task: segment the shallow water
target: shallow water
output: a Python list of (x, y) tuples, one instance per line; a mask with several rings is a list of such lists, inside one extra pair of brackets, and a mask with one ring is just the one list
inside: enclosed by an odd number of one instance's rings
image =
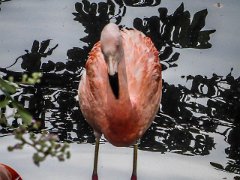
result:
[[(235, 18), (240, 16), (238, 9), (240, 2), (235, 0), (218, 2), (208, 1), (142, 1), (126, 4), (130, 1), (108, 1), (108, 3), (96, 1), (42, 1), (19, 0), (2, 2), (0, 6), (0, 66), (1, 76), (5, 78), (13, 76), (16, 81), (20, 80), (23, 73), (30, 73), (34, 71), (42, 71), (43, 75), (41, 83), (34, 86), (21, 86), (21, 90), (14, 96), (33, 114), (35, 119), (42, 122), (42, 126), (51, 132), (59, 135), (60, 140), (72, 142), (73, 157), (65, 163), (59, 163), (54, 160), (48, 159), (38, 170), (31, 162), (31, 150), (24, 150), (13, 154), (6, 152), (5, 147), (10, 141), (15, 141), (10, 137), (1, 137), (1, 154), (0, 161), (15, 166), (24, 177), (28, 179), (37, 172), (36, 178), (42, 179), (43, 175), (56, 174), (56, 179), (65, 179), (71, 173), (71, 179), (87, 179), (91, 175), (94, 137), (91, 129), (84, 120), (81, 114), (75, 97), (80, 76), (90, 49), (99, 38), (100, 32), (103, 26), (110, 21), (125, 27), (134, 27), (151, 37), (155, 45), (160, 52), (160, 57), (163, 68), (163, 95), (160, 109), (154, 122), (141, 140), (139, 146), (140, 152), (139, 179), (231, 179), (240, 175), (240, 78), (240, 65), (238, 57), (239, 46), (237, 33), (240, 25), (236, 22)], [(100, 165), (100, 172), (104, 179), (111, 179), (116, 176), (123, 180), (130, 177), (132, 148), (114, 148), (103, 140)], [(11, 129), (0, 126), (1, 136), (5, 136)], [(60, 174), (53, 173), (49, 168), (54, 166)], [(21, 165), (24, 158), (28, 159), (28, 166)], [(9, 122), (16, 125), (17, 121), (10, 117)], [(214, 169), (214, 165), (222, 165), (223, 168)], [(126, 157), (123, 163), (121, 157)], [(28, 173), (31, 168), (34, 172)]]

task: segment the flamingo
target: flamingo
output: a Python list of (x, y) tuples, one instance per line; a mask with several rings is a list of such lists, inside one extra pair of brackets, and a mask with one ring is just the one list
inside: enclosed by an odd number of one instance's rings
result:
[(22, 180), (21, 176), (12, 168), (11, 167), (4, 164), (0, 163), (0, 180)]
[(86, 120), (94, 130), (94, 134), (96, 138), (94, 161), (92, 180), (98, 180), (97, 170), (99, 146), (99, 141), (102, 134), (112, 145), (120, 147), (126, 147), (134, 145), (133, 158), (133, 167), (131, 180), (137, 180), (137, 142), (142, 136), (151, 124), (158, 110), (162, 94), (162, 82), (161, 67), (159, 57), (159, 53), (149, 37), (147, 37), (141, 32), (135, 29), (125, 29), (120, 30), (118, 26), (113, 23), (109, 23), (103, 29), (101, 33), (100, 41), (96, 43), (90, 52), (79, 85), (78, 92), (80, 108)]

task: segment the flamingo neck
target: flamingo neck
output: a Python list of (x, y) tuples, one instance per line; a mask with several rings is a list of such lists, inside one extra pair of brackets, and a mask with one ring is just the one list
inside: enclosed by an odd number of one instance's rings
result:
[[(132, 106), (129, 95), (128, 87), (128, 83), (126, 69), (124, 56), (120, 56), (123, 58), (119, 61), (118, 68), (118, 81), (119, 95), (117, 99), (115, 95), (114, 97), (114, 94), (110, 85), (110, 84), (108, 85), (107, 92), (107, 102), (109, 110), (110, 116), (114, 116), (115, 114), (119, 114), (119, 109), (125, 109), (125, 115), (123, 116), (129, 116), (129, 112), (131, 112)], [(122, 108), (119, 108), (120, 107)]]
[(130, 103), (130, 100), (128, 88), (128, 82), (126, 70), (125, 61), (124, 56), (120, 57), (123, 59), (119, 60), (117, 78), (113, 79), (117, 82), (113, 82), (117, 84), (118, 84), (118, 97), (114, 96), (113, 89), (112, 91), (111, 86), (108, 86), (108, 91), (107, 96), (108, 94), (108, 100), (112, 101), (111, 102), (110, 104), (115, 104), (126, 102)]
[(124, 59), (121, 59), (118, 65), (118, 72), (119, 94), (119, 98), (115, 98), (109, 83), (107, 90), (107, 103), (106, 116), (108, 123), (108, 125), (104, 128), (103, 132), (107, 140), (111, 143), (116, 146), (128, 146), (133, 144), (139, 137), (138, 128), (137, 130), (136, 125), (139, 119), (136, 107), (134, 105), (131, 101), (130, 99), (128, 87), (128, 82), (126, 68)]

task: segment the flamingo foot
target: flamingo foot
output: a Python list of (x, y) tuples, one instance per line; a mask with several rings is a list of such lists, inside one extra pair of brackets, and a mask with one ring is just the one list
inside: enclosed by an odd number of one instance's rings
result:
[(131, 179), (132, 180), (137, 180), (137, 175), (132, 174)]
[(92, 176), (92, 180), (98, 180), (98, 175), (97, 174), (93, 174)]

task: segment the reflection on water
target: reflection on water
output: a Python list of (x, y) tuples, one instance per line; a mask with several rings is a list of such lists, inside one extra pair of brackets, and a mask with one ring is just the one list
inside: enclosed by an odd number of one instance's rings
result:
[(215, 32), (215, 30), (210, 30), (200, 31), (205, 25), (205, 20), (208, 13), (206, 9), (198, 12), (194, 14), (192, 21), (190, 19), (190, 15), (189, 11), (184, 11), (184, 4), (182, 3), (175, 11), (173, 14), (168, 15), (168, 9), (162, 7), (158, 9), (159, 15), (157, 16), (153, 16), (149, 18), (139, 19), (141, 18), (135, 18), (133, 23), (135, 28), (143, 32), (152, 39), (157, 49), (162, 50), (160, 57), (164, 70), (168, 67), (176, 67), (177, 65), (175, 62), (178, 60), (180, 53), (176, 52), (173, 52), (174, 48), (193, 48), (206, 49), (211, 47), (211, 44), (209, 43), (210, 37), (209, 35)]
[[(212, 47), (209, 41), (212, 33), (216, 30), (203, 30), (208, 12), (206, 9), (199, 11), (192, 15), (189, 11), (184, 9), (183, 3), (170, 15), (166, 7), (159, 7), (161, 1), (132, 1), (108, 0), (107, 2), (91, 3), (86, 0), (82, 0), (84, 1), (75, 3), (74, 20), (82, 25), (86, 34), (87, 35), (80, 40), (88, 45), (81, 47), (74, 47), (66, 52), (68, 57), (68, 61), (64, 63), (62, 61), (54, 62), (50, 60), (42, 62), (42, 58), (50, 58), (52, 53), (57, 49), (58, 45), (53, 43), (48, 39), (41, 42), (37, 40), (34, 41), (30, 50), (25, 50), (26, 53), (18, 57), (11, 67), (17, 62), (21, 63), (22, 72), (17, 72), (11, 71), (11, 68), (0, 68), (6, 80), (9, 76), (13, 76), (16, 81), (20, 81), (23, 73), (28, 74), (35, 71), (43, 72), (41, 83), (34, 85), (20, 85), (21, 89), (14, 97), (20, 102), (33, 114), (34, 118), (42, 124), (42, 128), (46, 128), (51, 132), (57, 134), (62, 141), (75, 142), (85, 142), (94, 143), (94, 138), (93, 131), (84, 120), (75, 97), (77, 93), (78, 84), (88, 53), (94, 44), (99, 39), (101, 30), (103, 26), (111, 21), (116, 23), (123, 27), (125, 25), (120, 23), (129, 7), (158, 6), (158, 13), (154, 16), (142, 18), (136, 17), (132, 23), (134, 27), (151, 37), (154, 43), (160, 52), (160, 58), (164, 70), (168, 71), (169, 68), (177, 67), (178, 60), (181, 55), (181, 49), (186, 48), (207, 49)], [(221, 76), (214, 74), (210, 77), (206, 77), (202, 75), (183, 75), (182, 78), (186, 80), (186, 86), (182, 85), (174, 85), (164, 81), (163, 84), (163, 95), (161, 104), (161, 108), (157, 115), (155, 120), (140, 142), (139, 148), (143, 150), (166, 152), (174, 152), (187, 155), (208, 155), (215, 147), (215, 143), (214, 134), (219, 134), (225, 137), (225, 141), (230, 145), (225, 150), (226, 155), (229, 160), (227, 166), (223, 169), (240, 174), (240, 82), (240, 78), (234, 78), (230, 72), (225, 76)], [(12, 129), (8, 127), (0, 127), (0, 130), (3, 135)], [(17, 119), (12, 121), (12, 125), (18, 125)]]

